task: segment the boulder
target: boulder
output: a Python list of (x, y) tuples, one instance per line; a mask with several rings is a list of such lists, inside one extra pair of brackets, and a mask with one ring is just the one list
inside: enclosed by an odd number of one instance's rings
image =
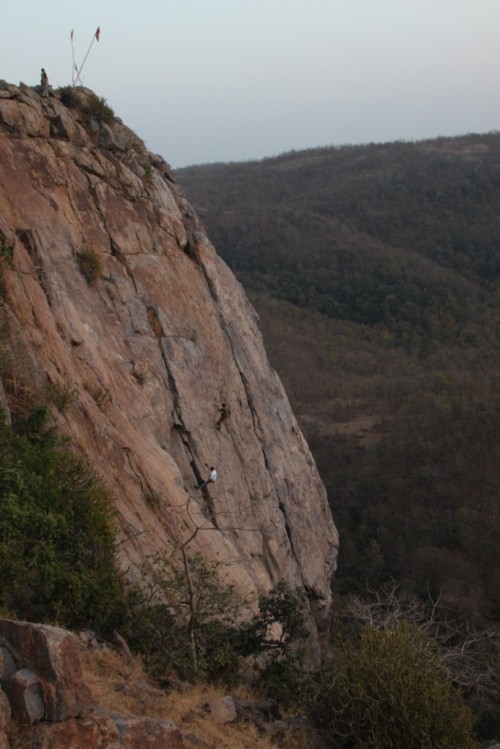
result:
[(35, 674), (28, 668), (23, 668), (18, 671), (7, 681), (3, 685), (6, 694), (9, 700), (13, 717), (23, 724), (28, 723), (30, 724), (35, 723), (43, 719), (45, 715), (45, 707), (41, 692), (41, 686), (39, 681)]
[(268, 724), (281, 721), (281, 715), (278, 703), (275, 699), (269, 698), (259, 703), (254, 703), (245, 699), (240, 698), (235, 700), (238, 715), (238, 719), (247, 722), (252, 723), (261, 730)]
[(127, 642), (118, 632), (114, 632), (111, 643), (113, 647), (121, 656), (126, 663), (132, 663), (133, 657)]
[(161, 690), (154, 687), (145, 681), (140, 679), (138, 680), (133, 680), (126, 682), (122, 690), (125, 695), (133, 698), (141, 702), (145, 702), (151, 698), (163, 698), (165, 693)]
[[(0, 623), (0, 642), (11, 654), (23, 672), (29, 669), (37, 678), (47, 720), (60, 720), (79, 715), (91, 705), (90, 691), (83, 680), (76, 636), (58, 627), (3, 619)], [(12, 677), (7, 682), (10, 695)]]
[(237, 719), (238, 715), (236, 703), (233, 697), (229, 696), (225, 696), (212, 700), (209, 704), (209, 708), (212, 716), (215, 722), (221, 725), (234, 722)]

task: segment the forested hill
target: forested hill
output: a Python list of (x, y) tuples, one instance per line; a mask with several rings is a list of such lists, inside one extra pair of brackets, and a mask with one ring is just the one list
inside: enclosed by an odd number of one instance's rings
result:
[(200, 216), (212, 241), (242, 282), (259, 313), (269, 356), (284, 382), (327, 487), (341, 539), (337, 585), (339, 591), (396, 579), (424, 596), (430, 590), (448, 604), (477, 618), (500, 621), (500, 510), (498, 499), (500, 468), (500, 132), (434, 140), (326, 148), (290, 153), (256, 162), (201, 165), (176, 171), (176, 177)]
[(178, 170), (177, 176), (199, 213), (216, 247), (247, 287), (339, 319), (384, 328), (394, 342), (409, 348), (421, 347), (422, 354), (439, 341), (459, 344), (496, 345), (500, 329), (496, 295), (500, 274), (500, 133), (408, 143), (402, 142), (310, 150), (291, 153), (257, 162), (206, 165)]

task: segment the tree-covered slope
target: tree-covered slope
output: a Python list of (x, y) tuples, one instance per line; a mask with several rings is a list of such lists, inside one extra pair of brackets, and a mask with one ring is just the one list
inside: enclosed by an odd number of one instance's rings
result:
[(495, 294), (500, 272), (500, 134), (431, 141), (334, 148), (288, 154), (259, 162), (193, 167), (179, 171), (177, 175), (200, 214), (216, 247), (247, 287), (342, 320), (384, 328), (394, 342), (411, 349), (418, 343), (426, 353), (431, 341), (462, 345), (472, 338), (475, 344), (496, 344), (500, 328)]

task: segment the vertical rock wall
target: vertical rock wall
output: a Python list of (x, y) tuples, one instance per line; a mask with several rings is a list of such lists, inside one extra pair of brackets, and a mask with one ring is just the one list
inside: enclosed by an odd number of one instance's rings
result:
[[(12, 411), (47, 398), (48, 392), (70, 395), (62, 411), (52, 407), (58, 426), (104, 477), (119, 513), (121, 562), (132, 578), (145, 557), (193, 536), (188, 548), (222, 564), (226, 576), (243, 594), (257, 595), (283, 578), (308, 590), (315, 626), (320, 630), (327, 625), (338, 540), (323, 486), (278, 377), (268, 364), (255, 314), (234, 276), (215, 252), (163, 159), (148, 152), (138, 138), (116, 118), (110, 125), (85, 113), (82, 103), (94, 95), (83, 90), (78, 107), (66, 107), (57, 95), (42, 99), (35, 90), (0, 82), (0, 225), (2, 285), (1, 324), (1, 373), (7, 400)], [(202, 491), (194, 489), (214, 464), (219, 479)], [(218, 408), (224, 401), (232, 411), (217, 430)]]

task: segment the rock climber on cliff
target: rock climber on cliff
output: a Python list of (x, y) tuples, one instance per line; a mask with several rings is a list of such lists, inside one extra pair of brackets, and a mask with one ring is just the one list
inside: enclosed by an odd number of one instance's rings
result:
[(231, 409), (226, 403), (222, 403), (221, 407), (218, 409), (219, 413), (219, 417), (216, 426), (217, 430), (220, 430), (221, 425), (231, 414)]
[(206, 488), (206, 487), (209, 483), (213, 483), (216, 481), (217, 477), (217, 472), (214, 466), (211, 466), (209, 475), (208, 479), (207, 479), (197, 486), (195, 488), (200, 490)]

